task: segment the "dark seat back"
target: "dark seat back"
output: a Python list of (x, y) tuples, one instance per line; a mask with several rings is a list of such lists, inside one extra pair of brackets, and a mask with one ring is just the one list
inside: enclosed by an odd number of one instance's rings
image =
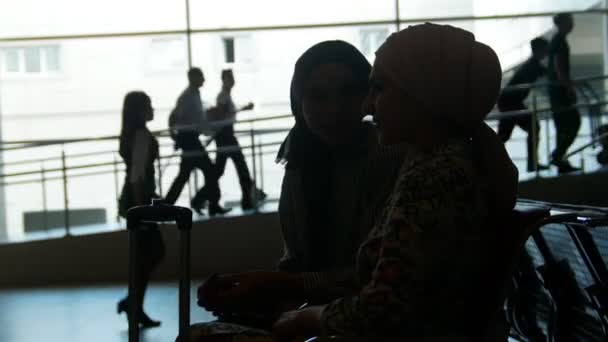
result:
[[(514, 330), (528, 340), (587, 341), (608, 341), (608, 323), (606, 312), (606, 281), (608, 274), (606, 262), (608, 251), (608, 226), (593, 226), (592, 222), (605, 222), (606, 215), (598, 221), (584, 217), (582, 213), (573, 212), (569, 214), (555, 216), (548, 220), (526, 243), (526, 253), (516, 273), (515, 282), (520, 284), (510, 296), (508, 308), (509, 320)], [(533, 335), (541, 328), (545, 333), (544, 340)]]
[(525, 242), (529, 236), (541, 226), (543, 221), (551, 214), (548, 207), (518, 204), (508, 217), (502, 218), (492, 225), (499, 228), (491, 232), (495, 234), (490, 240), (494, 242), (487, 247), (489, 255), (494, 256), (488, 260), (487, 272), (484, 276), (486, 282), (479, 299), (482, 304), (479, 311), (480, 317), (479, 322), (487, 321), (487, 328), (481, 327), (473, 328), (481, 332), (472, 338), (476, 341), (496, 341), (501, 337), (506, 339), (504, 327), (503, 306), (511, 287), (511, 280)]

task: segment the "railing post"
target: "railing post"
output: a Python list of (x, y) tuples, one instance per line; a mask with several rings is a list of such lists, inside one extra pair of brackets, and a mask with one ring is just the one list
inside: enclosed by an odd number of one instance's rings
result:
[[(548, 159), (547, 159), (550, 165), (551, 159), (551, 147), (550, 130), (551, 132), (550, 125), (550, 121), (551, 121), (548, 116), (545, 116), (545, 121), (544, 119), (545, 125), (545, 133), (546, 137), (545, 140), (546, 154)], [(553, 114), (552, 110), (553, 110), (551, 107), (549, 114), (549, 116)]]
[(43, 219), (43, 226), (46, 232), (47, 230), (48, 232), (48, 214), (47, 201), (46, 184), (46, 180), (44, 164), (42, 164), (41, 167), (41, 175), (42, 197)]
[(250, 131), (251, 148), (252, 156), (252, 169), (253, 173), (252, 178), (254, 186), (257, 187), (257, 180), (256, 159), (256, 155), (255, 138), (254, 136), (255, 132), (253, 128), (251, 128)]
[[(115, 193), (116, 207), (114, 208), (119, 208), (120, 193), (119, 184), (118, 167), (118, 163), (115, 153), (113, 156), (113, 169), (114, 177)], [(120, 221), (120, 214), (118, 209), (117, 211), (116, 218), (116, 222), (119, 223)]]
[(192, 201), (195, 192), (193, 192), (192, 186), (192, 182), (191, 177), (189, 177), (187, 182), (188, 192), (189, 199), (188, 200), (189, 202)]
[(63, 187), (64, 201), (64, 219), (66, 232), (66, 236), (71, 236), (70, 229), (69, 208), (68, 187), (67, 168), (66, 163), (65, 146), (66, 145), (62, 144), (61, 156), (62, 164)]
[(537, 149), (538, 143), (538, 133), (537, 129), (538, 123), (537, 116), (538, 118), (537, 112), (538, 108), (537, 107), (537, 101), (536, 90), (532, 88), (532, 112), (530, 116), (531, 124), (530, 123), (531, 130), (529, 134), (531, 135), (531, 141), (532, 145), (530, 149), (529, 153), (533, 153), (533, 156), (528, 156), (529, 160), (531, 158), (533, 165), (532, 165), (535, 171), (536, 177), (539, 177), (540, 175), (538, 164), (538, 153)]
[(161, 198), (163, 193), (162, 184), (162, 176), (163, 172), (161, 162), (161, 160), (160, 155), (159, 158), (157, 160), (158, 178), (158, 192), (161, 196)]
[(263, 145), (261, 139), (262, 138), (258, 138), (258, 146), (259, 152), (258, 150), (259, 162), (259, 168), (260, 182), (259, 186), (262, 191), (264, 190), (264, 170), (263, 149)]
[[(195, 167), (191, 172), (195, 173), (194, 174), (193, 181), (194, 187), (193, 185), (193, 189), (194, 197), (200, 188), (199, 185), (199, 173), (197, 169)], [(191, 199), (193, 198), (192, 196)]]

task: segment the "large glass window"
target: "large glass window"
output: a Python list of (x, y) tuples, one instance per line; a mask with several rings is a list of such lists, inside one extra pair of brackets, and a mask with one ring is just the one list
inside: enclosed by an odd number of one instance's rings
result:
[(399, 0), (400, 18), (405, 20), (418, 19), (422, 19), (476, 16), (508, 15), (517, 14), (543, 13), (550, 12), (575, 11), (584, 10), (591, 8), (603, 7), (603, 1), (595, 0), (512, 0), (506, 1), (472, 0), (429, 0), (421, 1)]
[(181, 72), (187, 68), (187, 53), (186, 38), (184, 34), (179, 36), (174, 36), (151, 38), (148, 43), (147, 52), (145, 56), (147, 70), (153, 72)]
[[(188, 56), (190, 52), (193, 65), (203, 68), (207, 80), (201, 92), (205, 105), (212, 106), (221, 87), (220, 73), (223, 69), (232, 68), (237, 82), (232, 95), (237, 105), (255, 102), (255, 110), (238, 113), (239, 120), (259, 119), (279, 115), (288, 115), (280, 120), (237, 123), (238, 137), (257, 182), (273, 198), (278, 197), (283, 168), (273, 162), (279, 145), (291, 125), (289, 89), (295, 61), (310, 46), (324, 40), (340, 39), (353, 43), (372, 63), (376, 50), (396, 28), (396, 16), (404, 21), (402, 27), (430, 18), (468, 30), (498, 53), (504, 70), (516, 69), (530, 54), (529, 41), (537, 36), (552, 37), (553, 27), (551, 16), (478, 20), (473, 17), (555, 11), (580, 10), (603, 5), (599, 0), (518, 0), (510, 1), (468, 0), (288, 0), (191, 0), (190, 12), (192, 33), (189, 52), (185, 1), (163, 0), (51, 1), (21, 0), (0, 2), (0, 108), (2, 141), (60, 139), (115, 135), (119, 133), (121, 108), (124, 95), (131, 90), (143, 90), (151, 96), (156, 118), (148, 126), (154, 130), (167, 129), (167, 118), (177, 98), (187, 85)], [(1, 179), (0, 192), (10, 237), (19, 237), (37, 215), (45, 209), (55, 218), (63, 208), (60, 146), (2, 151), (0, 173), (11, 174), (35, 170), (33, 174)], [(116, 140), (65, 145), (70, 168), (94, 163), (103, 165), (69, 171), (68, 193), (70, 210), (81, 212), (104, 212), (106, 223), (116, 220), (116, 198), (123, 182), (122, 163), (116, 173), (111, 161), (118, 161)], [(575, 15), (576, 27), (570, 39), (574, 77), (603, 73), (604, 41), (604, 16), (599, 14)], [(169, 139), (162, 137), (163, 171), (162, 185), (165, 192), (176, 174), (179, 160)], [(240, 190), (234, 168), (229, 165), (221, 182), (224, 200), (231, 204), (240, 200)], [(526, 148), (512, 142), (509, 146), (515, 156)], [(178, 203), (188, 206), (187, 187)], [(251, 129), (264, 129), (264, 134), (251, 137)], [(251, 154), (252, 140), (257, 144), (255, 161)], [(14, 162), (47, 158), (54, 159), (18, 164)], [(40, 181), (45, 174), (45, 194)], [(90, 35), (82, 38), (61, 35)], [(5, 38), (30, 37), (26, 40)], [(0, 206), (0, 227), (3, 214)]]
[(360, 29), (360, 48), (362, 53), (369, 58), (372, 59), (376, 51), (380, 46), (387, 38), (389, 33), (389, 29), (385, 27), (373, 27), (371, 28), (364, 28)]
[(185, 30), (186, 23), (185, 1), (165, 0), (106, 0), (102, 1), (56, 0), (50, 1), (30, 0), (8, 1), (0, 1), (0, 37), (19, 37), (88, 34), (172, 30)]
[(205, 0), (191, 0), (191, 15), (193, 28), (197, 29), (266, 26), (337, 23), (365, 21), (395, 20), (395, 0), (312, 0), (304, 1), (262, 0), (253, 1), (233, 0), (211, 1)]

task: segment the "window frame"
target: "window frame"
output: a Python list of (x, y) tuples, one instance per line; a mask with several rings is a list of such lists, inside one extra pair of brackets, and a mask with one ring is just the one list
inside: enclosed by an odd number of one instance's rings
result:
[[(20, 44), (0, 47), (0, 75), (6, 79), (43, 79), (57, 77), (63, 75), (65, 69), (63, 45), (57, 43), (53, 44), (45, 43), (43, 44)], [(38, 59), (40, 70), (36, 72), (27, 71), (26, 52), (29, 48), (38, 49)], [(16, 51), (17, 55), (18, 71), (11, 71), (7, 70), (8, 66), (7, 61), (7, 55), (10, 50)], [(51, 70), (50, 65), (51, 55), (50, 51), (56, 48), (57, 64), (57, 70)]]

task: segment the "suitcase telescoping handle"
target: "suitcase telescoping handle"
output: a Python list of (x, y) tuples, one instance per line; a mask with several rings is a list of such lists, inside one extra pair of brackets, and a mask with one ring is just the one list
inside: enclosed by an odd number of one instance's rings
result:
[(192, 213), (190, 209), (177, 206), (167, 205), (163, 200), (153, 200), (152, 205), (133, 207), (127, 211), (127, 227), (129, 234), (129, 311), (129, 342), (139, 342), (139, 329), (136, 310), (140, 307), (138, 289), (135, 285), (137, 277), (138, 268), (139, 248), (138, 240), (142, 222), (176, 222), (179, 231), (180, 257), (179, 305), (179, 340), (187, 340), (190, 322), (190, 233), (192, 226)]

